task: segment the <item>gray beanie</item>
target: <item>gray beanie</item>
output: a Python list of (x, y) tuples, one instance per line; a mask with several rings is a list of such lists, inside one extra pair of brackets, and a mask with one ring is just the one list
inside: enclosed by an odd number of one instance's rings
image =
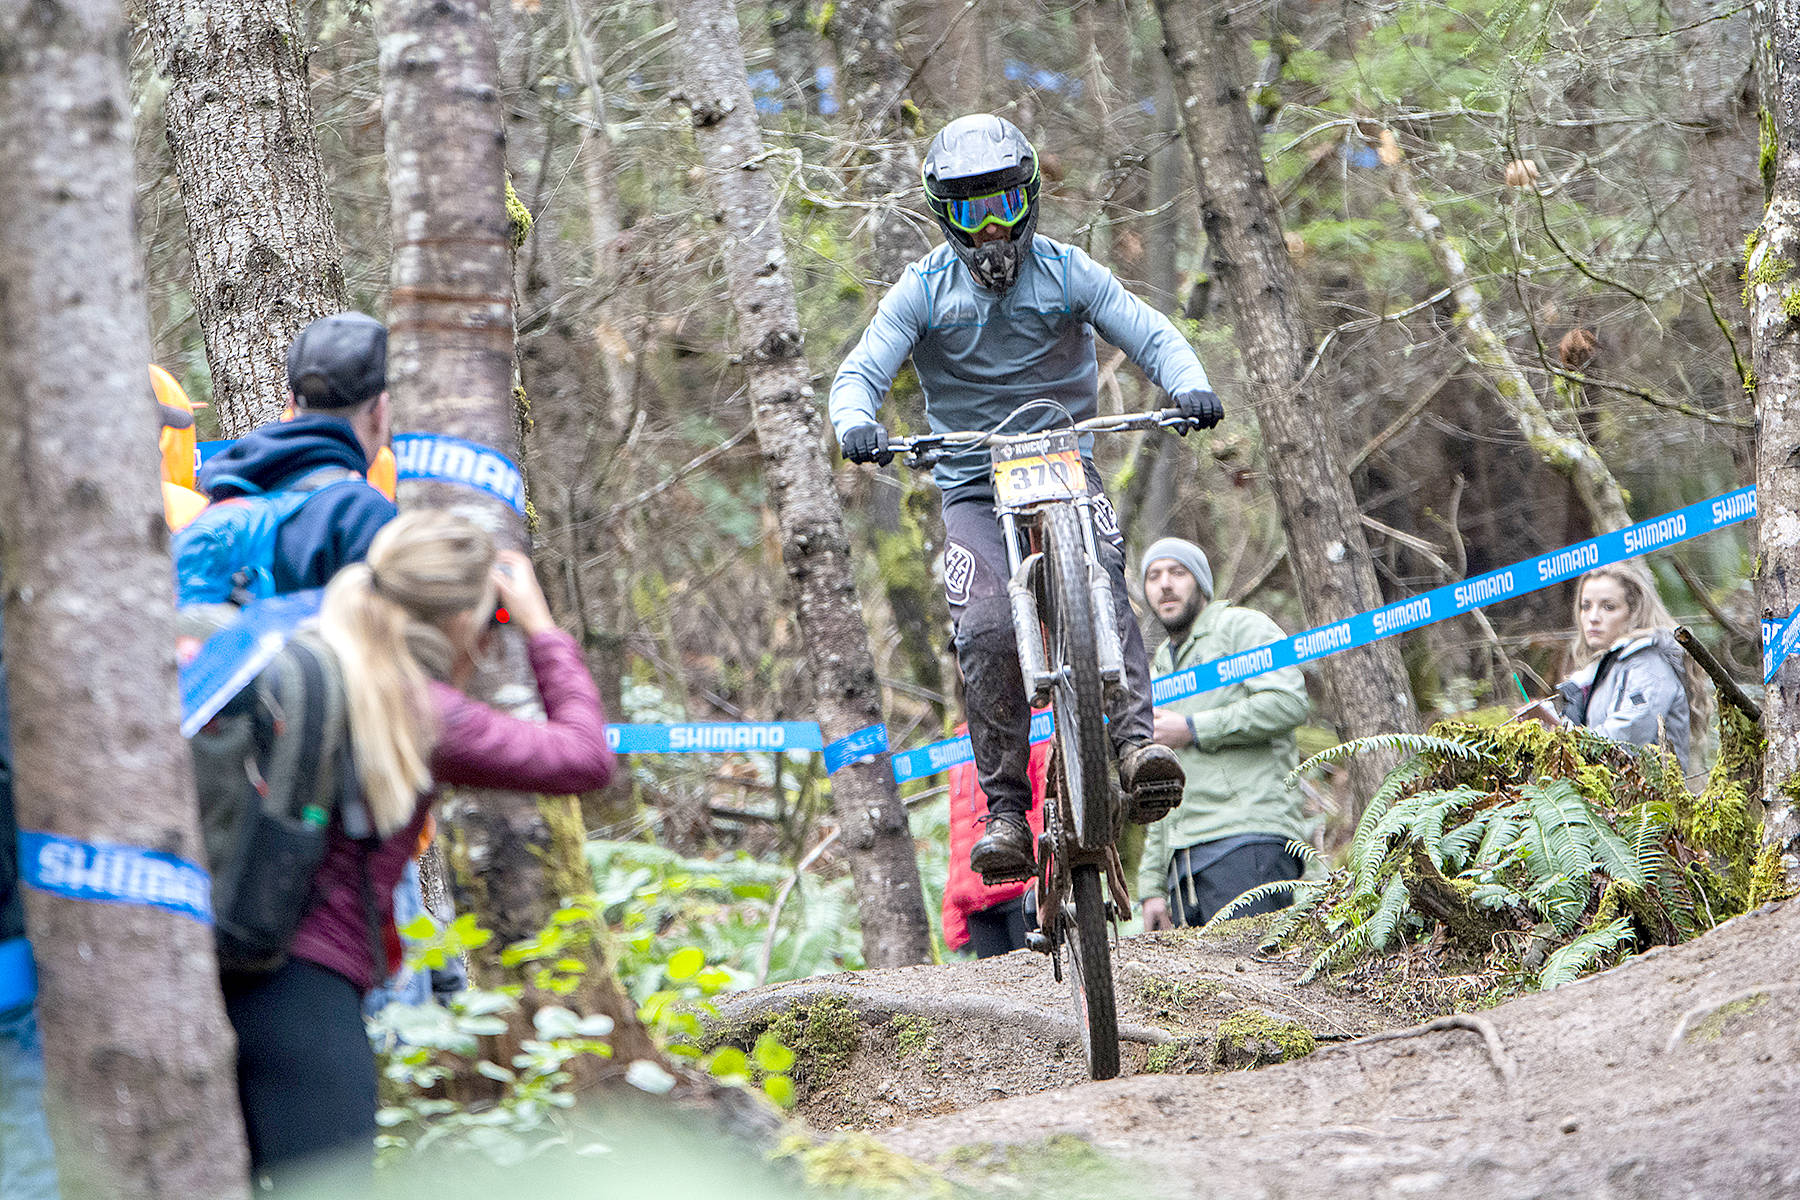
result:
[(1164, 537), (1151, 545), (1144, 553), (1140, 578), (1141, 586), (1151, 564), (1158, 559), (1171, 559), (1183, 566), (1197, 580), (1201, 594), (1208, 602), (1214, 598), (1213, 573), (1206, 555), (1200, 547), (1188, 540), (1172, 537)]

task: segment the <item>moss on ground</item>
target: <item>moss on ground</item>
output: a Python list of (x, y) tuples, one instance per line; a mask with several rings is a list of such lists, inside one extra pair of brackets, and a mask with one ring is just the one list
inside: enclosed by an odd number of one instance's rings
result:
[(935, 1029), (934, 1021), (926, 1017), (904, 1014), (895, 1014), (890, 1021), (890, 1026), (895, 1038), (897, 1054), (902, 1057), (924, 1053), (930, 1047)]
[(1248, 1068), (1288, 1061), (1311, 1054), (1317, 1048), (1317, 1041), (1311, 1031), (1301, 1024), (1281, 1019), (1256, 1010), (1244, 1009), (1229, 1018), (1218, 1028), (1214, 1059), (1218, 1066), (1230, 1068)]
[(1758, 993), (1723, 1004), (1711, 1011), (1688, 1028), (1684, 1038), (1689, 1044), (1706, 1043), (1719, 1040), (1735, 1020), (1761, 1007), (1768, 999), (1767, 993)]

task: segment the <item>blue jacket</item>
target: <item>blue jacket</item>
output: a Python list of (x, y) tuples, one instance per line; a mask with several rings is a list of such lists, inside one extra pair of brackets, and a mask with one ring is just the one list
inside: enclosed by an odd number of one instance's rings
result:
[[(363, 473), (369, 468), (365, 452), (349, 423), (333, 416), (312, 415), (262, 427), (243, 437), (206, 464), (198, 479), (199, 490), (213, 500), (277, 490), (315, 471), (333, 466)], [(398, 514), (396, 506), (372, 486), (363, 483), (323, 488), (279, 528), (272, 578), (278, 594), (325, 585), (341, 566), (364, 559), (372, 540), (381, 527)]]
[[(884, 298), (860, 341), (841, 365), (831, 389), (827, 413), (838, 439), (855, 426), (876, 421), (881, 402), (910, 354), (924, 395), (928, 422), (933, 431), (990, 429), (1026, 400), (1044, 397), (1059, 401), (1076, 421), (1095, 416), (1098, 376), (1094, 337), (1096, 329), (1168, 393), (1211, 388), (1197, 356), (1167, 318), (1125, 290), (1114, 275), (1078, 248), (1038, 235), (1013, 287), (1001, 295), (979, 286), (948, 245), (941, 245), (910, 266)], [(985, 478), (990, 464), (986, 450), (945, 459), (933, 471), (942, 490)], [(1038, 410), (1008, 430), (1034, 432), (1064, 423), (1059, 413)], [(1091, 458), (1091, 440), (1082, 449)]]

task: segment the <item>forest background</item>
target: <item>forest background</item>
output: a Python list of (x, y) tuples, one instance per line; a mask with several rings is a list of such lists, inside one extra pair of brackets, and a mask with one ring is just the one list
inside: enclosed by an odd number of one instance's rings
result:
[[(1272, 4), (1238, 20), (1256, 39), (1246, 82), (1316, 345), (1317, 403), (1338, 435), (1386, 601), (1587, 537), (1604, 519), (1523, 430), (1518, 390), (1526, 386), (1557, 427), (1591, 444), (1639, 519), (1737, 487), (1750, 476), (1753, 447), (1742, 257), (1765, 196), (1750, 17), (1746, 5), (1403, 3), (1371, 5)], [(773, 513), (734, 360), (717, 226), (680, 92), (674, 25), (656, 5), (498, 4), (511, 182), (533, 223), (517, 257), (519, 351), (540, 565), (584, 637), (619, 720), (786, 720), (813, 716)], [(1305, 627), (1245, 371), (1213, 266), (1155, 11), (1140, 1), (742, 5), (740, 22), (818, 395), (898, 268), (937, 240), (905, 162), (950, 115), (990, 109), (1022, 126), (1044, 154), (1043, 232), (1082, 245), (1184, 328), (1227, 401), (1228, 421), (1211, 435), (1112, 440), (1099, 454), (1133, 546), (1167, 533), (1193, 538), (1212, 555), (1220, 595), (1268, 610), (1290, 631)], [(933, 489), (903, 466), (876, 472), (838, 465), (894, 745), (940, 737), (956, 718)], [(637, 757), (627, 786), (586, 806), (589, 831), (688, 853), (733, 848), (794, 861), (817, 843), (825, 784), (811, 755)], [(315, 115), (351, 303), (384, 314), (390, 245), (373, 14), (366, 4), (303, 4)], [(1506, 702), (1556, 679), (1571, 623), (1562, 585), (1403, 638), (1412, 691), (1428, 715)], [(211, 394), (175, 167), (161, 117), (168, 83), (141, 39), (136, 76), (140, 210), (156, 356), (202, 401)], [(1757, 637), (1745, 533), (1731, 530), (1653, 558), (1666, 600), (1744, 678), (1754, 677)], [(1155, 406), (1154, 388), (1102, 343), (1102, 411)], [(887, 408), (896, 431), (919, 428), (919, 398), (909, 370)], [(1471, 286), (1499, 349), (1472, 336), (1468, 294)], [(1332, 714), (1315, 702), (1322, 745)]]
[[(743, 6), (740, 13), (763, 148), (749, 160), (775, 196), (782, 253), (769, 267), (794, 284), (814, 398), (902, 265), (935, 240), (912, 174), (925, 137), (959, 111), (998, 110), (1023, 127), (1045, 155), (1044, 232), (1084, 246), (1185, 327), (1232, 413), (1220, 430), (1184, 441), (1157, 435), (1102, 448), (1102, 465), (1134, 544), (1167, 532), (1195, 538), (1213, 553), (1220, 594), (1268, 609), (1291, 630), (1318, 621), (1317, 540), (1292, 522), (1291, 395), (1266, 387), (1269, 336), (1247, 295), (1299, 302), (1280, 352), (1301, 357), (1299, 396), (1350, 477), (1352, 507), (1376, 567), (1366, 608), (1739, 486), (1754, 459), (1748, 304), (1782, 281), (1743, 267), (1778, 159), (1771, 119), (1758, 104), (1752, 14), (1741, 5), (1275, 5), (1232, 14), (1256, 38), (1238, 78), (1194, 79), (1195, 59), (1160, 44), (1198, 25), (1199, 5), (962, 3)], [(696, 83), (737, 63), (694, 63), (702, 5), (560, 5), (520, 1), (492, 6), (500, 86), (463, 95), (500, 101), (512, 193), (519, 383), (510, 414), (524, 436), (538, 561), (622, 721), (811, 718), (821, 661), (787, 592), (795, 570), (770, 431), (752, 411), (760, 367), (721, 299), (742, 274), (721, 227), (745, 216), (709, 184), (722, 113)], [(837, 854), (830, 788), (812, 755), (635, 758), (625, 786), (582, 803), (602, 912), (628, 929), (618, 971), (655, 1025), (673, 996), (863, 963)], [(218, 64), (186, 51), (209, 6), (153, 3), (134, 43), (138, 234), (146, 258), (153, 355), (212, 407), (205, 432), (231, 436), (274, 414), (225, 367), (234, 281), (254, 278), (261, 249), (188, 243), (206, 219), (197, 181), (256, 177), (235, 143), (194, 144), (181, 124)], [(324, 274), (352, 305), (391, 318), (408, 277), (392, 235), (423, 192), (401, 189), (417, 149), (367, 5), (314, 4), (262, 40), (303, 61), (339, 266)], [(893, 744), (904, 747), (944, 733), (957, 709), (936, 560), (935, 496), (906, 470), (839, 467), (836, 474)], [(1568, 589), (1557, 587), (1400, 640), (1411, 692), (1426, 715), (1462, 712), (1558, 677)], [(1284, 269), (1246, 280), (1222, 211), (1237, 179), (1194, 180), (1192, 111), (1206, 100), (1252, 109), (1286, 238), (1274, 247)], [(1754, 676), (1758, 631), (1744, 534), (1727, 531), (1656, 557), (1665, 595), (1743, 677)], [(1317, 744), (1370, 729), (1325, 665), (1316, 684)], [(1117, 353), (1102, 346), (1103, 410), (1150, 408), (1159, 399)], [(930, 901), (944, 865), (931, 788), (911, 794)], [(891, 402), (895, 429), (918, 427), (917, 387), (904, 378)], [(1348, 816), (1360, 795), (1321, 788), (1320, 807)], [(304, 167), (303, 138), (291, 124), (273, 143)], [(415, 275), (405, 303), (429, 302)]]

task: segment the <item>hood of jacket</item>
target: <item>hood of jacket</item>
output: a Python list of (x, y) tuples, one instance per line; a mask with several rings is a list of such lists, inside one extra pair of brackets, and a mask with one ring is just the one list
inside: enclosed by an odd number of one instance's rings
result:
[(324, 415), (310, 415), (262, 427), (243, 437), (207, 463), (198, 476), (198, 490), (216, 500), (238, 495), (254, 495), (276, 490), (291, 479), (329, 466), (364, 473), (368, 468), (367, 454), (348, 420)]

